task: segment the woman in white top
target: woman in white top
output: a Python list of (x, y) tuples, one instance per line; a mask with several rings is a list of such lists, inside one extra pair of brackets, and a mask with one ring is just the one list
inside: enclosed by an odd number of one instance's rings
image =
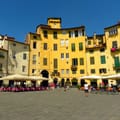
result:
[(84, 85), (85, 96), (89, 96), (88, 95), (89, 86), (86, 81)]

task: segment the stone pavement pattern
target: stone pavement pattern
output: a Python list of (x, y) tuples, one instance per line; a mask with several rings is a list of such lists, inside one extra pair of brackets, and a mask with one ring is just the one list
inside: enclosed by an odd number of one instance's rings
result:
[(63, 89), (57, 89), (59, 90), (50, 91), (30, 92), (8, 93), (10, 92), (0, 92), (0, 120), (120, 120), (120, 94), (118, 95), (107, 95), (91, 94), (87, 97), (84, 96), (84, 92), (82, 92), (76, 89), (71, 89), (66, 92), (65, 93)]

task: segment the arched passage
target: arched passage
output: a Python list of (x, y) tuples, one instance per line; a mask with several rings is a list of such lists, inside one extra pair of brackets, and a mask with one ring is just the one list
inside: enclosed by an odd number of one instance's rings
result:
[[(41, 71), (42, 77), (44, 77), (48, 78), (49, 76), (49, 74), (47, 70), (43, 70), (42, 73)], [(41, 82), (41, 86), (46, 87), (48, 87), (48, 80), (44, 80)]]
[(75, 87), (78, 85), (78, 81), (77, 78), (73, 78), (72, 81), (72, 86)]
[(84, 87), (85, 81), (84, 79), (81, 79), (81, 87)]
[(43, 77), (44, 77), (48, 78), (49, 76), (49, 74), (47, 70), (43, 70), (41, 73)]
[(63, 77), (61, 80), (61, 87), (64, 87), (65, 83), (65, 79)]

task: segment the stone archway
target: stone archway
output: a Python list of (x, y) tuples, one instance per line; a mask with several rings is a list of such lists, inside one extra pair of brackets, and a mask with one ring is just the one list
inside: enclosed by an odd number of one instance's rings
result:
[[(49, 76), (49, 72), (46, 70), (42, 70), (41, 75), (42, 73), (42, 77), (44, 77), (48, 78)], [(40, 86), (44, 87), (48, 87), (48, 80), (44, 80), (42, 81)]]
[(61, 87), (64, 87), (65, 83), (65, 79), (63, 77), (61, 80)]
[(49, 72), (46, 70), (42, 70), (41, 74), (43, 75), (41, 76), (48, 78), (49, 76)]
[(78, 79), (77, 78), (73, 78), (71, 81), (72, 82), (72, 86), (75, 87), (78, 85)]

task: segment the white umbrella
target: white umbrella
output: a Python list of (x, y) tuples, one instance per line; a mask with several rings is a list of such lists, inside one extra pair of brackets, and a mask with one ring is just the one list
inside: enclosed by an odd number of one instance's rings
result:
[(13, 74), (15, 75), (10, 75), (0, 78), (0, 80), (49, 80), (49, 79), (44, 77), (38, 76), (29, 76), (17, 74)]
[(11, 75), (5, 76), (1, 78), (0, 79), (1, 80), (25, 80), (26, 78), (26, 76), (18, 74), (13, 74), (15, 75)]
[(104, 79), (120, 79), (120, 74), (116, 74), (112, 75), (109, 75), (104, 77)]
[(90, 75), (92, 76), (85, 76), (79, 78), (81, 79), (102, 79), (102, 76)]
[(38, 76), (28, 76), (27, 80), (28, 79), (33, 80), (49, 80), (49, 78)]

